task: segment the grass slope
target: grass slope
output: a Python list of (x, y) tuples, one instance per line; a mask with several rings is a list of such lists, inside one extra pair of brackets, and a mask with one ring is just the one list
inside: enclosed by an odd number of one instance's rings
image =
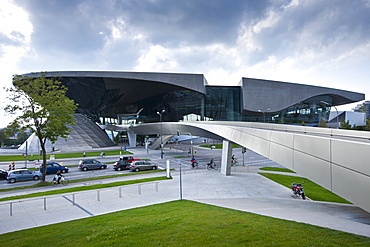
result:
[(24, 230), (1, 235), (2, 242), (9, 246), (88, 246), (92, 247), (97, 246), (370, 246), (370, 238), (300, 223), (267, 217), (190, 201), (175, 201), (167, 203), (159, 204), (82, 219)]
[(351, 204), (351, 203), (335, 194), (319, 185), (313, 182), (308, 179), (301, 177), (291, 176), (278, 174), (268, 173), (259, 173), (259, 174), (272, 180), (282, 185), (291, 189), (291, 185), (293, 182), (300, 183), (304, 181), (304, 184), (303, 184), (305, 195), (309, 198), (316, 201), (322, 201), (329, 202), (342, 203)]

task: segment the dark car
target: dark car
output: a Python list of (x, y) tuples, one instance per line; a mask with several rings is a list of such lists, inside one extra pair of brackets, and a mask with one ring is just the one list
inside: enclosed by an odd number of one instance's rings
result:
[(127, 161), (122, 160), (118, 160), (120, 161), (115, 162), (113, 166), (113, 169), (117, 171), (126, 170), (130, 169), (129, 167), (131, 163)]
[(8, 174), (7, 179), (9, 183), (15, 183), (16, 181), (27, 180), (39, 180), (41, 176), (39, 172), (35, 172), (27, 169), (19, 169), (15, 170), (12, 170), (8, 172)]
[(154, 164), (147, 161), (133, 161), (129, 167), (131, 171), (140, 172), (138, 171), (147, 170), (154, 170), (158, 169), (158, 166)]
[(2, 169), (0, 169), (0, 179), (6, 179), (7, 178), (8, 172)]
[[(46, 166), (46, 173), (49, 174), (56, 174), (58, 170), (60, 170), (62, 174), (63, 173), (67, 173), (69, 170), (70, 169), (57, 163), (53, 162), (54, 163), (47, 163)], [(40, 172), (43, 173), (43, 168), (41, 164), (40, 168)]]
[(79, 169), (83, 170), (81, 171), (86, 171), (92, 169), (103, 169), (107, 168), (107, 166), (106, 164), (94, 159), (83, 159), (85, 160), (80, 160), (78, 164)]

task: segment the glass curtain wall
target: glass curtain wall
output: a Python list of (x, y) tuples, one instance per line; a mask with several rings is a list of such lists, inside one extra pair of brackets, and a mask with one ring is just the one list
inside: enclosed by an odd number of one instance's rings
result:
[(205, 113), (206, 117), (210, 120), (219, 121), (242, 121), (241, 110), (241, 98), (242, 100), (241, 92), (241, 88), (236, 86), (235, 87), (217, 86), (206, 86), (206, 104)]
[(327, 122), (329, 117), (330, 111), (330, 106), (327, 105), (321, 102), (323, 101), (332, 104), (332, 98), (329, 96), (317, 96), (307, 99), (284, 110), (276, 114), (271, 115), (266, 117), (272, 122), (281, 123), (301, 124), (304, 123), (310, 125), (318, 125), (321, 119)]

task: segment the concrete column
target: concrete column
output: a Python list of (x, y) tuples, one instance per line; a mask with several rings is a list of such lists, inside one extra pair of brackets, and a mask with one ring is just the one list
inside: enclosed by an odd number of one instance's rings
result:
[(137, 135), (132, 131), (128, 129), (127, 132), (129, 142), (129, 146), (132, 147), (136, 147), (136, 137)]
[(231, 173), (231, 165), (232, 147), (232, 143), (228, 141), (224, 140), (223, 141), (222, 155), (221, 166), (221, 173), (224, 175), (230, 175)]

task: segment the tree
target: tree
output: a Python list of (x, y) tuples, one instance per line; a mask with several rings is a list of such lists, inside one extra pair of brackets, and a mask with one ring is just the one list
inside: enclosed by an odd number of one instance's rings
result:
[(340, 123), (340, 129), (348, 129), (348, 130), (352, 128), (352, 127), (349, 122), (349, 120), (345, 121), (344, 118)]
[(326, 121), (322, 118), (321, 117), (318, 125), (318, 127), (321, 127), (326, 128), (327, 126), (327, 125)]
[(67, 88), (61, 84), (60, 78), (53, 75), (52, 78), (46, 78), (45, 72), (39, 73), (32, 73), (31, 76), (17, 75), (13, 75), (13, 87), (7, 88), (8, 98), (13, 104), (5, 106), (4, 110), (8, 113), (13, 114), (20, 114), (6, 127), (16, 130), (20, 130), (31, 129), (35, 134), (39, 140), (42, 153), (43, 167), (42, 181), (45, 182), (46, 172), (46, 141), (48, 140), (54, 144), (59, 137), (66, 139), (72, 130), (70, 127), (75, 124), (74, 117), (74, 112), (78, 106), (74, 102), (66, 96)]

